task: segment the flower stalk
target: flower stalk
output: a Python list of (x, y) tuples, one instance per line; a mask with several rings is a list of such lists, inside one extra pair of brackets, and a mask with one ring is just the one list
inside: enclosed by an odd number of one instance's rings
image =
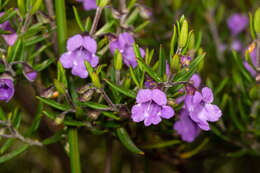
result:
[[(57, 30), (58, 38), (58, 42), (59, 54), (62, 54), (66, 50), (67, 30), (65, 7), (65, 1), (63, 0), (56, 0), (55, 2)], [(81, 172), (80, 159), (78, 144), (78, 133), (77, 128), (75, 128), (69, 127), (68, 132), (69, 144), (70, 148), (70, 152), (69, 157), (70, 155), (70, 160), (71, 172), (74, 173), (79, 173)]]

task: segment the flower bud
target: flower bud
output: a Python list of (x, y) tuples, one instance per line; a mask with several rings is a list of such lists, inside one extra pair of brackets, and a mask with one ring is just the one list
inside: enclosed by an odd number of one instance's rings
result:
[(12, 76), (8, 73), (3, 73), (0, 77), (0, 101), (2, 101), (9, 102), (12, 97), (13, 97), (14, 93), (14, 87), (13, 80)]
[(54, 86), (50, 86), (52, 87), (49, 87), (41, 92), (40, 96), (44, 98), (55, 98), (59, 95), (57, 91), (56, 91)]
[(109, 3), (109, 0), (98, 0), (96, 1), (98, 6), (103, 8), (104, 7)]
[(97, 110), (91, 110), (93, 111), (88, 111), (88, 116), (93, 120), (97, 120), (100, 115), (101, 112)]
[(258, 33), (259, 35), (260, 31), (260, 8), (259, 6), (255, 13), (254, 18), (254, 26), (256, 33)]
[(179, 47), (181, 48), (185, 47), (186, 44), (188, 39), (188, 23), (186, 19), (185, 19), (182, 24), (180, 33), (179, 42)]
[(85, 102), (91, 100), (94, 93), (94, 90), (92, 89), (90, 89), (83, 94), (81, 96), (79, 99), (81, 102)]
[(22, 66), (23, 70), (23, 73), (27, 80), (30, 80), (28, 81), (32, 82), (36, 79), (37, 75), (37, 71), (34, 71), (32, 67), (29, 65), (25, 63), (24, 62)]
[(94, 72), (92, 72), (91, 77), (93, 83), (95, 87), (100, 89), (101, 87), (100, 79), (99, 79), (98, 75)]
[(178, 55), (176, 54), (175, 54), (172, 59), (171, 64), (171, 69), (173, 69), (173, 71), (179, 71), (181, 66), (180, 61), (180, 59)]
[(120, 69), (121, 71), (122, 65), (122, 55), (117, 49), (114, 56), (114, 63), (115, 69), (119, 71)]

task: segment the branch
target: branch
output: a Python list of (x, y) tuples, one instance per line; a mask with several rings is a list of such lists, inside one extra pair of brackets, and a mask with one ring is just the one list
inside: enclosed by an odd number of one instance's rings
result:
[(41, 142), (27, 138), (26, 138), (19, 133), (12, 125), (10, 122), (11, 121), (4, 121), (0, 120), (0, 124), (7, 127), (10, 130), (8, 131), (12, 134), (0, 134), (0, 137), (7, 138), (13, 138), (21, 140), (21, 141), (30, 145), (43, 146), (43, 144)]
[(93, 35), (95, 32), (99, 21), (102, 13), (103, 8), (99, 7), (98, 7), (96, 11), (95, 17), (89, 34), (90, 36), (94, 36)]
[(217, 58), (218, 58), (220, 62), (224, 62), (223, 51), (221, 50), (221, 46), (222, 44), (218, 33), (217, 26), (214, 16), (214, 11), (211, 9), (209, 9), (208, 12), (207, 12), (205, 17), (209, 25), (210, 31), (213, 37), (214, 42), (217, 49), (216, 48)]

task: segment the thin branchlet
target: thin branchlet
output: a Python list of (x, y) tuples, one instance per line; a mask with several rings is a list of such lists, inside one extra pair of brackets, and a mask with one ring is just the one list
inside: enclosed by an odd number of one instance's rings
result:
[(3, 126), (4, 126), (9, 130), (10, 134), (0, 134), (0, 137), (11, 139), (12, 138), (17, 139), (21, 141), (30, 145), (42, 146), (44, 145), (40, 142), (32, 139), (26, 138), (22, 135), (14, 128), (10, 122), (11, 121), (4, 121), (0, 120), (0, 124)]

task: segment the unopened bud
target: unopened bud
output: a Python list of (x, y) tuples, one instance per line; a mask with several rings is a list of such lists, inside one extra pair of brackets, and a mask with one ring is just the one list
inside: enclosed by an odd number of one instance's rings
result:
[(82, 94), (80, 98), (78, 99), (82, 102), (85, 102), (91, 100), (94, 93), (94, 89), (89, 89), (89, 90)]
[(27, 80), (30, 80), (28, 81), (32, 82), (36, 79), (37, 75), (37, 71), (33, 70), (33, 68), (29, 65), (27, 63), (23, 63), (22, 65), (23, 71), (23, 73)]

